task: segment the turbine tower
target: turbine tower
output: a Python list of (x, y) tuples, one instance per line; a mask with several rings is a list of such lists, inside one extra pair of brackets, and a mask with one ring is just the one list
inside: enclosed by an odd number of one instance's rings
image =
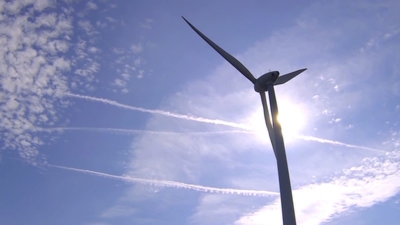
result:
[[(195, 32), (203, 39), (215, 50), (233, 66), (249, 80), (254, 84), (254, 90), (260, 94), (264, 113), (264, 117), (273, 149), (277, 162), (280, 192), (283, 223), (285, 225), (296, 225), (295, 213), (294, 209), (292, 193), (289, 173), (283, 137), (282, 135), (281, 126), (277, 119), (278, 111), (277, 103), (274, 89), (274, 85), (279, 85), (285, 83), (306, 70), (307, 69), (302, 69), (280, 76), (278, 71), (272, 71), (265, 74), (256, 79), (246, 67), (235, 58), (220, 47), (208, 38), (189, 22), (189, 21), (182, 17)], [(271, 110), (272, 122), (269, 113), (265, 92), (268, 92)]]

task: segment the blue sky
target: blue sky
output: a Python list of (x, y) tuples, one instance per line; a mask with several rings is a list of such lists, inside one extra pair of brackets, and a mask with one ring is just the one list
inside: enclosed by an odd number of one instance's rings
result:
[(260, 99), (250, 83), (210, 47), (181, 19), (182, 15), (214, 41), (237, 58), (257, 77), (271, 70), (278, 70), (283, 74), (302, 68), (309, 69), (285, 85), (275, 87), (287, 152), (298, 224), (310, 225), (363, 224), (398, 224), (400, 212), (400, 115), (400, 21), (398, 1), (200, 1), (83, 1), (21, 0), (0, 2), (0, 127), (1, 131), (0, 170), (0, 224), (80, 224), (89, 225), (122, 224), (231, 224), (235, 225), (282, 224), (276, 163), (264, 124)]

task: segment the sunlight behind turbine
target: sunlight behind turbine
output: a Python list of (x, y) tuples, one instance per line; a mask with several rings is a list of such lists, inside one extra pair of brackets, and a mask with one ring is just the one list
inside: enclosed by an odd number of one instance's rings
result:
[(286, 143), (294, 142), (297, 138), (295, 137), (303, 132), (302, 131), (306, 129), (307, 119), (307, 113), (305, 109), (299, 104), (294, 103), (289, 100), (285, 99), (280, 99), (278, 103), (279, 109), (278, 119), (282, 127), (282, 132)]
[[(282, 132), (286, 143), (291, 143), (298, 140), (297, 136), (301, 134), (306, 128), (307, 121), (308, 119), (307, 112), (301, 104), (297, 104), (287, 99), (284, 98), (279, 100), (279, 110), (278, 119), (282, 127)], [(268, 130), (266, 129), (262, 109), (258, 109), (253, 113), (249, 116), (247, 120), (250, 128), (254, 130), (257, 136), (261, 142), (269, 143), (268, 136)]]

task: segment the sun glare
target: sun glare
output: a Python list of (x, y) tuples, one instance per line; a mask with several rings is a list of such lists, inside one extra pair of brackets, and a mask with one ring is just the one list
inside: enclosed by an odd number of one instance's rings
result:
[[(306, 112), (300, 104), (296, 104), (286, 99), (282, 99), (278, 101), (278, 107), (279, 111), (278, 120), (280, 122), (285, 142), (292, 142), (296, 139), (295, 137), (300, 134), (303, 129), (305, 129), (307, 117)], [(268, 133), (265, 123), (262, 109), (258, 110), (249, 117), (249, 123), (254, 130), (261, 139), (269, 142)]]

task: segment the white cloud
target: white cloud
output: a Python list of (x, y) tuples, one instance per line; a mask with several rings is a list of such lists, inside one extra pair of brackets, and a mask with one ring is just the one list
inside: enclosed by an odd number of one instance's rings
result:
[(133, 53), (138, 54), (136, 53), (141, 53), (143, 50), (143, 48), (141, 44), (133, 44), (131, 47), (131, 51), (132, 49)]
[(87, 46), (87, 42), (84, 40), (80, 39), (75, 45), (75, 51), (78, 56), (78, 57), (82, 59), (86, 57), (87, 55), (86, 51), (85, 51)]
[(139, 57), (140, 58), (136, 58), (133, 62), (135, 66), (139, 66), (142, 65), (144, 60), (143, 59)]
[(146, 19), (145, 20), (145, 21), (140, 23), (141, 26), (146, 29), (150, 29), (148, 30), (152, 29), (152, 23), (154, 22), (153, 19), (148, 18)]
[(78, 26), (86, 32), (86, 34), (90, 36), (98, 34), (98, 33), (94, 28), (92, 24), (89, 20), (79, 20), (78, 22)]
[(130, 74), (125, 72), (126, 73), (122, 73), (121, 75), (124, 80), (129, 80), (130, 78)]
[[(145, 75), (145, 71), (143, 68), (146, 62), (142, 57), (138, 57), (136, 56), (133, 60), (132, 54), (126, 52), (120, 48), (112, 48), (112, 52), (116, 54), (116, 58), (118, 58), (114, 61), (116, 68), (116, 72), (120, 76), (114, 80), (110, 85), (116, 85), (124, 88), (119, 90), (114, 89), (115, 93), (119, 91), (125, 94), (129, 92), (129, 89), (125, 88), (128, 85), (132, 75), (139, 79), (143, 78)], [(143, 51), (142, 45), (140, 44), (134, 45), (133, 44), (131, 48), (132, 52), (135, 54), (139, 53)]]
[[(69, 49), (69, 45), (63, 40), (57, 39), (71, 32), (71, 21), (64, 16), (57, 16), (53, 13), (42, 14), (33, 21), (28, 20), (29, 14), (18, 14), (26, 8), (31, 8), (35, 14), (52, 5), (47, 1), (36, 1), (33, 5), (33, 1), (14, 1), (6, 4), (2, 14), (2, 19), (0, 23), (0, 31), (3, 35), (0, 44), (2, 63), (0, 71), (1, 79), (1, 95), (4, 103), (0, 107), (1, 116), (0, 127), (5, 147), (18, 150), (21, 157), (34, 164), (40, 152), (35, 147), (44, 143), (37, 137), (33, 136), (30, 132), (35, 126), (50, 121), (57, 120), (53, 102), (57, 101), (57, 93), (67, 90), (65, 79), (61, 73), (70, 69), (70, 61), (63, 58), (47, 56), (63, 53)], [(9, 18), (8, 14), (14, 14)]]
[(113, 84), (120, 87), (125, 87), (126, 86), (126, 82), (122, 80), (117, 78), (118, 79), (115, 79)]
[(140, 79), (144, 77), (144, 73), (145, 71), (144, 70), (140, 70), (137, 76), (138, 79)]
[(116, 205), (115, 207), (108, 209), (104, 212), (102, 213), (100, 217), (102, 218), (106, 218), (125, 217), (134, 215), (138, 211), (137, 209), (127, 205)]
[[(93, 74), (99, 71), (99, 64), (87, 57), (87, 52), (94, 52), (96, 47), (86, 48), (86, 40), (76, 37), (81, 40), (75, 48), (71, 41), (71, 36), (74, 30), (72, 11), (66, 8), (58, 11), (54, 6), (55, 2), (44, 0), (31, 1), (27, 0), (21, 1), (0, 2), (0, 58), (3, 58), (0, 62), (0, 99), (5, 104), (0, 104), (0, 124), (1, 138), (4, 142), (5, 148), (17, 150), (22, 158), (32, 164), (44, 163), (45, 161), (37, 148), (45, 142), (32, 131), (38, 126), (51, 126), (58, 121), (58, 107), (65, 107), (68, 103), (60, 99), (69, 89), (69, 85), (78, 87), (78, 84), (85, 85), (94, 80)], [(78, 24), (85, 29), (95, 32), (90, 23), (82, 19)], [(80, 76), (65, 75), (71, 70), (75, 70)], [(70, 52), (73, 46), (76, 50), (75, 55)], [(80, 64), (81, 60), (86, 60), (86, 64)]]
[(195, 214), (190, 217), (191, 224), (217, 225), (218, 224), (232, 224), (237, 217), (247, 212), (249, 212), (252, 207), (253, 206), (258, 204), (253, 201), (249, 200), (251, 199), (242, 198), (238, 196), (230, 196), (222, 195), (208, 194), (201, 197), (199, 205), (196, 210)]
[(34, 6), (35, 10), (39, 11), (39, 12), (44, 10), (45, 9), (49, 7), (53, 7), (55, 3), (53, 0), (38, 0), (34, 1)]
[(55, 25), (57, 21), (57, 15), (55, 13), (51, 13), (49, 14), (42, 14), (35, 18), (36, 22), (39, 26), (51, 27), (55, 26)]
[(91, 46), (91, 47), (88, 48), (88, 51), (91, 53), (99, 53), (100, 51), (100, 49), (96, 47)]
[(94, 2), (90, 1), (86, 3), (86, 8), (90, 10), (97, 10), (98, 8), (98, 7)]
[(113, 48), (113, 50), (112, 51), (116, 54), (124, 54), (125, 51), (121, 48)]
[(117, 22), (117, 20), (111, 17), (106, 17), (106, 20), (109, 22), (113, 23)]
[(93, 82), (95, 78), (95, 74), (100, 71), (100, 64), (92, 59), (90, 58), (86, 58), (85, 61), (86, 61), (80, 68), (76, 69), (74, 73), (83, 77), (89, 82)]

